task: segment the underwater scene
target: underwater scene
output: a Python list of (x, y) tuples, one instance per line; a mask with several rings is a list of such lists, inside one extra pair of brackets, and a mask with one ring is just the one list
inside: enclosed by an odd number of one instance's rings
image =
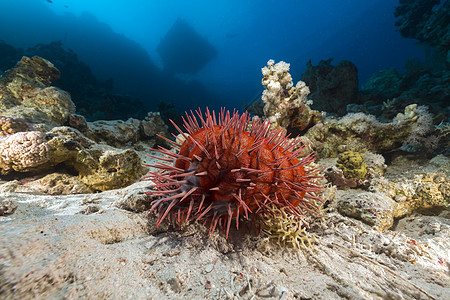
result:
[(245, 0), (209, 1), (153, 0), (1, 0), (0, 9), (0, 299), (450, 299), (450, 1), (446, 0)]

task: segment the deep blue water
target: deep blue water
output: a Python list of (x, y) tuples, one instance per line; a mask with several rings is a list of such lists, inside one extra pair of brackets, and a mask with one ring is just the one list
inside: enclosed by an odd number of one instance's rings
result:
[[(394, 67), (402, 72), (405, 59), (412, 57), (423, 57), (422, 51), (413, 40), (402, 38), (395, 28), (394, 8), (398, 5), (398, 0), (253, 0), (193, 1), (171, 0), (160, 1), (142, 0), (114, 1), (110, 0), (1, 0), (0, 5), (0, 39), (16, 47), (28, 48), (37, 44), (61, 40), (64, 47), (72, 49), (81, 60), (87, 63), (99, 79), (113, 77), (116, 92), (139, 97), (150, 110), (155, 110), (159, 101), (172, 102), (181, 110), (203, 106), (237, 108), (242, 110), (243, 102), (250, 102), (261, 94), (261, 69), (269, 59), (291, 63), (291, 73), (295, 82), (299, 80), (309, 59), (314, 65), (333, 56), (335, 64), (342, 60), (350, 60), (358, 67), (360, 84), (365, 82), (370, 76), (383, 69)], [(198, 36), (216, 49), (215, 55), (197, 72), (182, 74), (176, 70), (164, 71), (164, 63), (156, 48), (178, 18), (183, 19)], [(188, 48), (196, 43), (189, 41), (173, 50), (176, 56), (193, 50)], [(192, 63), (196, 59), (189, 55), (184, 61)]]

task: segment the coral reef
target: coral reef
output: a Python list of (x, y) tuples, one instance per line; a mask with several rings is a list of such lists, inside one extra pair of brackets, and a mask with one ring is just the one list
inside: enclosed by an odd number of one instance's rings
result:
[(82, 121), (78, 124), (73, 124), (74, 127), (78, 126), (84, 129), (83, 132), (86, 136), (95, 141), (98, 142), (102, 141), (113, 147), (122, 147), (126, 145), (136, 147), (139, 141), (144, 141), (147, 147), (154, 147), (156, 144), (167, 145), (166, 141), (157, 137), (158, 134), (162, 136), (169, 136), (167, 127), (158, 113), (149, 112), (144, 120), (139, 120), (130, 118), (126, 121), (119, 120), (107, 121), (97, 121), (86, 123), (86, 124)]
[[(146, 173), (147, 169), (142, 167), (142, 162), (138, 154), (134, 151), (129, 149), (120, 151), (115, 149), (101, 152), (97, 150), (90, 153), (83, 153), (82, 161), (81, 163), (78, 159), (74, 165), (79, 172), (79, 176), (80, 180), (95, 191), (102, 191), (124, 187), (140, 179), (142, 175)], [(87, 157), (83, 155), (90, 155)]]
[(382, 155), (373, 153), (373, 152), (368, 151), (363, 154), (364, 158), (363, 161), (367, 166), (368, 174), (371, 178), (383, 175), (387, 167), (385, 163), (385, 159)]
[(445, 208), (450, 206), (450, 158), (439, 155), (428, 161), (428, 169), (421, 167), (416, 163), (400, 157), (393, 161), (388, 169), (402, 168), (405, 165), (409, 165), (413, 169), (406, 173), (397, 171), (395, 172), (391, 171), (386, 173), (384, 178), (378, 178), (372, 181), (369, 190), (374, 191), (381, 191), (396, 201), (396, 206), (395, 217), (402, 217), (416, 211), (441, 208)]
[[(384, 100), (384, 107), (390, 110), (384, 121), (360, 112), (338, 118), (302, 119), (302, 108), (308, 108), (306, 96), (289, 98), (293, 86), (286, 85), (273, 95), (271, 113), (282, 113), (287, 119), (271, 118), (279, 128), (273, 130), (268, 121), (236, 116), (216, 119), (210, 115), (188, 115), (185, 124), (188, 134), (182, 132), (175, 142), (157, 138), (155, 134), (164, 135), (167, 129), (158, 113), (150, 113), (142, 120), (87, 122), (83, 116), (70, 113), (62, 125), (44, 114), (38, 119), (6, 114), (0, 118), (0, 173), (0, 200), (0, 295), (4, 298), (140, 298), (202, 298), (359, 299), (450, 299), (448, 286), (450, 226), (450, 159), (444, 155), (431, 156), (439, 152), (447, 155), (449, 127), (444, 118), (439, 123), (425, 107), (412, 104), (396, 115), (400, 102), (394, 99)], [(267, 81), (266, 95), (289, 76), (285, 64), (273, 64), (265, 69), (273, 79)], [(124, 188), (144, 172), (139, 155), (146, 164), (158, 167), (151, 170), (157, 189), (148, 196), (148, 182), (140, 181)], [(145, 156), (144, 147), (164, 142), (176, 149), (159, 148), (165, 157)], [(28, 88), (47, 84), (41, 73), (33, 84), (14, 90), (21, 96)], [(174, 225), (194, 218), (212, 222), (210, 229), (197, 222), (186, 222), (179, 231)], [(304, 137), (286, 138), (285, 129), (278, 126), (306, 132)], [(228, 233), (231, 218), (238, 224), (240, 231), (230, 230), (227, 236), (213, 230), (220, 227)], [(306, 166), (314, 149), (318, 150), (318, 163)], [(287, 98), (293, 101), (280, 111), (274, 106)], [(241, 234), (256, 227), (262, 234), (258, 236)], [(9, 105), (8, 113), (23, 104), (4, 101)], [(325, 168), (324, 179), (312, 172)], [(152, 208), (159, 211), (159, 218), (147, 211)], [(34, 96), (27, 99), (29, 107), (33, 107)], [(298, 205), (297, 214), (291, 214), (293, 205)], [(170, 215), (173, 223), (160, 221)], [(309, 211), (327, 216), (320, 219)], [(435, 151), (426, 151), (427, 146), (437, 147)], [(116, 288), (119, 281), (128, 288)], [(371, 110), (365, 103), (358, 108)], [(201, 197), (198, 187), (205, 185)], [(237, 157), (243, 158), (237, 169)], [(278, 67), (285, 70), (276, 76)], [(318, 185), (325, 187), (319, 195)]]
[(339, 119), (329, 118), (311, 128), (303, 137), (306, 143), (316, 152), (319, 157), (336, 157), (339, 153), (350, 150), (362, 153), (369, 151), (376, 153), (382, 153), (394, 150), (400, 148), (410, 151), (415, 151), (424, 150), (433, 151), (438, 144), (439, 140), (438, 136), (433, 133), (432, 119), (426, 107), (420, 106), (414, 104), (405, 108), (404, 113), (399, 113), (391, 123), (381, 123), (373, 116), (360, 113), (354, 113), (348, 114)]
[(393, 69), (382, 71), (372, 77), (363, 87), (361, 98), (364, 105), (372, 114), (384, 114), (383, 118), (387, 121), (393, 115), (383, 110), (382, 101), (389, 104), (389, 110), (393, 111), (411, 104), (426, 105), (435, 116), (434, 124), (436, 125), (442, 122), (448, 122), (450, 115), (450, 110), (448, 104), (450, 100), (450, 29), (448, 25), (450, 21), (450, 2), (446, 0), (421, 0), (405, 1), (401, 0), (395, 10), (396, 24), (401, 35), (405, 37), (417, 39), (420, 43), (428, 48), (424, 62), (414, 59), (405, 60), (405, 74), (400, 74)]
[(402, 84), (403, 76), (394, 68), (390, 68), (392, 69), (383, 70), (377, 73), (368, 79), (361, 87), (361, 93), (364, 94), (364, 98), (369, 98), (369, 93), (371, 93), (370, 98), (376, 101), (380, 98), (391, 99), (400, 95), (400, 88)]
[[(450, 2), (446, 0), (416, 0), (412, 1), (404, 0), (400, 0), (394, 14), (396, 18), (398, 18), (395, 24), (402, 36), (416, 39), (422, 42), (425, 42), (432, 46), (441, 48), (447, 52), (450, 46), (450, 29), (448, 25), (450, 22), (449, 11), (450, 13)], [(436, 8), (434, 8), (442, 2), (444, 3)]]
[[(441, 155), (430, 160), (425, 168), (411, 161), (407, 161), (400, 157), (389, 166), (384, 177), (374, 173), (365, 187), (367, 191), (353, 190), (337, 191), (333, 205), (341, 214), (361, 220), (379, 230), (387, 230), (392, 226), (395, 218), (401, 218), (417, 212), (426, 212), (434, 214), (450, 207), (450, 174), (449, 170), (450, 164), (450, 159)], [(336, 180), (332, 182), (340, 188), (346, 188), (345, 184)], [(326, 170), (327, 177), (330, 171)]]
[[(309, 88), (300, 81), (297, 87), (293, 87), (292, 77), (289, 73), (289, 64), (282, 62), (276, 64), (271, 59), (262, 70), (264, 76), (262, 83), (265, 88), (262, 97), (264, 105), (264, 115), (271, 121), (272, 125), (285, 128), (288, 133), (296, 135), (305, 134), (305, 142), (322, 157), (335, 157), (341, 152), (350, 150), (362, 153), (369, 151), (380, 153), (391, 151), (402, 147), (402, 151), (417, 152), (425, 150), (430, 153), (436, 150), (445, 138), (433, 125), (433, 119), (427, 107), (414, 104), (406, 105), (404, 114), (398, 114), (391, 120), (392, 116), (396, 114), (398, 103), (397, 98), (385, 101), (382, 118), (385, 122), (381, 122), (373, 116), (362, 113), (350, 113), (340, 118), (329, 117), (324, 120), (323, 113), (310, 109), (307, 97)], [(375, 77), (368, 85), (364, 93), (375, 93), (372, 89), (384, 87), (389, 81), (382, 84)], [(329, 61), (321, 66), (327, 70), (333, 68)], [(393, 72), (385, 72), (390, 76)], [(351, 106), (357, 104), (347, 105), (347, 109)], [(358, 91), (356, 87), (353, 91)]]
[[(141, 161), (137, 153), (131, 150), (120, 150), (96, 143), (88, 139), (76, 130), (69, 127), (56, 127), (47, 133), (37, 131), (21, 132), (10, 135), (0, 141), (0, 173), (4, 175), (14, 171), (19, 172), (42, 171), (62, 163), (66, 166), (74, 169), (80, 181), (93, 190), (106, 190), (125, 186), (137, 180), (145, 173), (145, 169), (141, 165)], [(78, 191), (85, 191), (85, 188)]]
[(410, 59), (405, 62), (406, 73), (400, 75), (395, 69), (385, 70), (381, 71), (370, 78), (362, 87), (360, 97), (363, 104), (361, 110), (369, 112), (373, 114), (380, 115), (383, 121), (388, 122), (395, 116), (395, 112), (406, 106), (413, 104), (423, 105), (427, 105), (430, 111), (435, 115), (434, 120), (434, 125), (443, 122), (447, 122), (450, 116), (450, 110), (447, 103), (450, 101), (450, 70), (446, 69), (444, 63), (436, 63), (434, 67), (428, 63), (423, 63), (415, 59)]
[(126, 119), (130, 117), (141, 119), (145, 117), (146, 111), (143, 104), (139, 99), (129, 96), (118, 95), (113, 92), (114, 83), (112, 78), (105, 80), (100, 79), (95, 76), (88, 65), (78, 59), (77, 55), (72, 51), (64, 48), (61, 41), (52, 42), (47, 44), (39, 44), (25, 50), (15, 48), (5, 43), (0, 41), (0, 70), (5, 70), (13, 68), (17, 61), (19, 61), (23, 55), (31, 57), (38, 56), (50, 61), (52, 61), (61, 74), (54, 85), (59, 88), (70, 93), (72, 101), (74, 102), (78, 113), (83, 115), (89, 120), (108, 119), (106, 120), (119, 119)]
[[(146, 171), (139, 156), (134, 150), (116, 148), (131, 147), (142, 149), (167, 142), (155, 135), (168, 136), (167, 127), (157, 113), (149, 113), (144, 120), (130, 119), (126, 121), (107, 121), (87, 122), (83, 116), (74, 114), (75, 108), (69, 94), (49, 85), (59, 77), (59, 71), (48, 61), (39, 57), (28, 58), (24, 56), (16, 67), (6, 72), (0, 79), (0, 138), (0, 174), (6, 178), (23, 178), (29, 176), (30, 180), (40, 186), (35, 189), (49, 194), (82, 193), (119, 188), (130, 184), (140, 178)], [(20, 184), (10, 184), (5, 190), (21, 190), (25, 187)], [(51, 171), (59, 174), (52, 177)], [(60, 126), (67, 124), (73, 127)], [(82, 132), (73, 128), (79, 128)]]
[(349, 61), (341, 61), (335, 67), (331, 63), (333, 59), (331, 58), (325, 61), (321, 60), (317, 66), (313, 66), (310, 60), (308, 63), (307, 69), (301, 78), (309, 88), (311, 92), (310, 97), (313, 102), (312, 108), (317, 110), (324, 111), (341, 115), (345, 115), (347, 105), (351, 103), (358, 103), (358, 78), (357, 69), (355, 65)]
[(89, 131), (85, 133), (88, 137), (98, 142), (103, 141), (112, 146), (117, 147), (121, 147), (119, 145), (134, 144), (138, 141), (139, 137), (139, 127), (141, 122), (139, 120), (130, 118), (126, 121), (119, 120), (109, 121), (95, 121), (89, 124)]
[[(343, 189), (361, 187), (366, 187), (368, 178), (374, 176), (379, 176), (380, 166), (374, 162), (369, 169), (368, 165), (365, 162), (365, 155), (354, 151), (346, 151), (339, 154), (336, 165), (327, 167), (324, 171), (325, 178), (331, 183), (339, 188)], [(375, 156), (376, 155), (368, 151), (367, 154), (370, 158), (371, 154)]]
[(261, 98), (264, 104), (264, 114), (269, 119), (272, 124), (286, 128), (296, 129), (298, 131), (303, 131), (321, 120), (321, 114), (310, 109), (307, 97), (309, 93), (309, 89), (303, 81), (298, 81), (294, 88), (292, 78), (289, 72), (289, 64), (282, 61), (275, 64), (274, 60), (269, 60), (266, 67), (262, 68), (263, 79), (262, 84), (265, 88)]

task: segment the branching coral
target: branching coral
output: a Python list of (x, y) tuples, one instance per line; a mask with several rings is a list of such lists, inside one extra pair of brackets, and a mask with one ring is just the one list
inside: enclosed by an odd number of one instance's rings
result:
[(281, 61), (275, 64), (273, 60), (269, 60), (266, 67), (262, 68), (263, 79), (262, 80), (262, 84), (265, 88), (262, 96), (262, 100), (264, 103), (264, 114), (270, 119), (271, 123), (286, 128), (290, 125), (294, 113), (299, 110), (303, 112), (307, 106), (307, 97), (310, 92), (309, 89), (303, 81), (299, 81), (294, 88), (291, 74), (290, 76), (289, 70), (290, 64)]
[(263, 217), (262, 231), (271, 239), (275, 241), (280, 247), (291, 247), (298, 249), (301, 247), (311, 247), (311, 243), (315, 240), (310, 237), (305, 228), (305, 221), (299, 216), (288, 214), (283, 210), (272, 206), (271, 209), (274, 213)]

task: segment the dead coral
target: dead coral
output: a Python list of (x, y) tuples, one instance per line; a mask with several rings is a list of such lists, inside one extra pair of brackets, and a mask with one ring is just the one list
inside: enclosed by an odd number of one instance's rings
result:
[(338, 191), (335, 204), (338, 210), (341, 214), (361, 220), (369, 225), (373, 226), (377, 230), (383, 230), (388, 229), (393, 225), (396, 206), (395, 201), (381, 193), (373, 193), (351, 190), (347, 191)]
[[(0, 174), (7, 174), (13, 171), (22, 172), (38, 171), (43, 172), (61, 163), (75, 174), (68, 176), (54, 178), (46, 177), (41, 183), (50, 184), (43, 190), (51, 194), (68, 193), (77, 193), (98, 190), (102, 191), (125, 186), (139, 179), (145, 172), (142, 162), (135, 150), (120, 150), (104, 145), (95, 143), (85, 137), (75, 129), (68, 127), (56, 127), (46, 134), (39, 131), (21, 132), (8, 136), (0, 141)], [(74, 176), (79, 178), (71, 178)]]

